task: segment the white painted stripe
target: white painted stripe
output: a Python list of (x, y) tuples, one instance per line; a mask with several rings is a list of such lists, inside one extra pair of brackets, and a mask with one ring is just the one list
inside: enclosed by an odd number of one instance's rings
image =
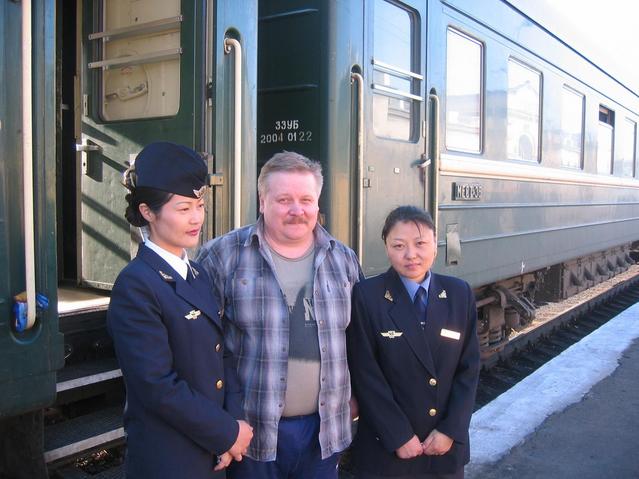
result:
[(61, 382), (56, 384), (56, 390), (58, 393), (63, 391), (101, 382), (121, 377), (122, 375), (120, 368), (114, 370), (108, 371)]
[(498, 460), (519, 444), (552, 414), (563, 410), (568, 406), (581, 400), (586, 393), (597, 383), (609, 375), (617, 368), (619, 359), (624, 350), (639, 336), (639, 302), (623, 312), (566, 350), (513, 387), (473, 414), (470, 427), (471, 457), (471, 464), (476, 465), (492, 463)]
[(124, 428), (121, 427), (117, 429), (70, 444), (44, 453), (44, 457), (46, 464), (62, 458), (71, 456), (95, 447), (120, 439), (124, 437)]
[(468, 157), (449, 153), (441, 155), (440, 166), (440, 175), (445, 176), (496, 179), (587, 186), (596, 186), (639, 189), (639, 179), (587, 173), (580, 170), (545, 167), (534, 162), (528, 164), (511, 161), (501, 161), (491, 160), (479, 157)]

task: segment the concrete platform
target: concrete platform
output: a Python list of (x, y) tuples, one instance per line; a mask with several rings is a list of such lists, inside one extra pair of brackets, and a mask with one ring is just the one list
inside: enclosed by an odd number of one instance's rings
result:
[(496, 479), (513, 478), (519, 479), (590, 478), (639, 478), (639, 303), (619, 315), (545, 365), (523, 381), (475, 413), (471, 423), (471, 462), (466, 468), (466, 478)]

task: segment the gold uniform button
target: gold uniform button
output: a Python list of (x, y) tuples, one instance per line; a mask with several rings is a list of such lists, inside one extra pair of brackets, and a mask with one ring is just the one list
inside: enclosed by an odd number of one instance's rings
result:
[(222, 380), (218, 380), (216, 383), (216, 387), (219, 391), (220, 388), (221, 390), (223, 386), (223, 382)]
[(217, 343), (219, 344), (216, 344), (215, 349), (216, 352), (219, 352), (221, 349), (221, 344)]
[(435, 386), (437, 385), (437, 380), (435, 378), (431, 378), (429, 381), (429, 385), (434, 387)]
[(433, 408), (432, 407), (429, 411), (429, 414), (431, 417), (436, 415), (437, 414), (437, 410)]

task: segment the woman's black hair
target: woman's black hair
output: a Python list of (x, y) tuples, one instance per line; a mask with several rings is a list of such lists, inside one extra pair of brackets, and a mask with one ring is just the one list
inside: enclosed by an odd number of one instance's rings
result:
[(399, 222), (413, 222), (416, 226), (423, 225), (435, 233), (435, 226), (431, 215), (426, 211), (417, 207), (409, 205), (400, 206), (391, 211), (386, 218), (381, 235), (384, 242), (386, 241), (387, 236), (392, 228)]
[(132, 187), (129, 194), (125, 196), (128, 205), (125, 211), (125, 217), (130, 224), (137, 227), (147, 226), (148, 222), (142, 215), (139, 209), (139, 205), (145, 203), (153, 213), (158, 214), (164, 204), (168, 202), (174, 194), (153, 188), (145, 187)]

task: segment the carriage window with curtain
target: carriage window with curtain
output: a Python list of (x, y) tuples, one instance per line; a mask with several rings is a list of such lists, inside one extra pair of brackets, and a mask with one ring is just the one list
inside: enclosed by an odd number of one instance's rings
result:
[(97, 69), (100, 73), (101, 96), (100, 115), (103, 120), (110, 121), (171, 116), (178, 113), (180, 96), (180, 27), (182, 19), (180, 12), (180, 0), (170, 0), (159, 2), (155, 0), (102, 0), (101, 5), (101, 21), (102, 31), (89, 35), (89, 39), (97, 43), (100, 59), (89, 64), (89, 68)]
[(582, 168), (583, 146), (584, 103), (584, 95), (583, 95), (568, 87), (564, 86), (562, 93), (561, 128), (560, 137), (561, 142), (560, 149), (560, 156), (561, 166), (572, 168)]
[(446, 146), (449, 150), (453, 150), (477, 153), (481, 152), (481, 125), (483, 45), (478, 41), (464, 34), (453, 29), (448, 29), (447, 36), (446, 104)]
[(630, 119), (626, 118), (621, 126), (622, 128), (619, 149), (619, 154), (615, 160), (614, 169), (614, 174), (620, 176), (629, 177), (633, 177), (634, 173), (634, 167), (636, 155), (636, 142), (635, 142), (637, 127), (636, 123)]
[(508, 62), (507, 123), (507, 153), (509, 159), (539, 162), (539, 152), (541, 89), (541, 73), (512, 58)]
[(421, 75), (415, 72), (419, 70), (414, 51), (416, 31), (415, 15), (407, 10), (383, 0), (375, 0), (373, 14), (373, 101), (372, 108), (374, 133), (378, 136), (411, 141), (415, 136), (415, 119), (418, 115), (418, 102), (422, 100), (419, 95)]
[(602, 174), (611, 174), (612, 172), (613, 145), (614, 129), (614, 111), (610, 110), (604, 106), (600, 106), (599, 111), (599, 119), (597, 139), (597, 173)]

